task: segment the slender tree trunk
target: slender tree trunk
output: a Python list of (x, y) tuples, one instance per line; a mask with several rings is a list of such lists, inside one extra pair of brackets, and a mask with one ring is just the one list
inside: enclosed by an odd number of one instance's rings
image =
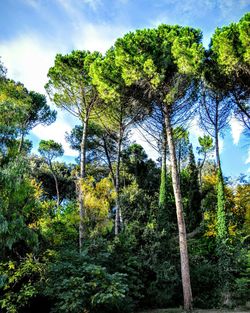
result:
[(204, 156), (202, 161), (199, 165), (198, 163), (199, 177), (199, 183), (200, 191), (202, 194), (202, 169), (204, 165), (206, 158), (206, 153), (205, 151)]
[(86, 150), (87, 132), (88, 122), (89, 118), (87, 113), (83, 123), (83, 130), (81, 143), (80, 148), (81, 148), (80, 155), (80, 169), (79, 186), (78, 185), (79, 192), (79, 196), (78, 194), (79, 200), (79, 215), (80, 219), (79, 224), (79, 249), (81, 253), (81, 251), (84, 237), (84, 218), (85, 214), (84, 205), (84, 196), (82, 190), (82, 186), (81, 188), (82, 181), (85, 177), (86, 173)]
[(57, 177), (53, 169), (51, 161), (49, 165), (50, 167), (50, 169), (52, 173), (55, 183), (57, 198), (57, 208), (59, 207), (60, 203), (60, 199), (59, 186)]
[(216, 157), (216, 161), (217, 167), (220, 171), (221, 169), (221, 164), (219, 150), (219, 137), (217, 128), (216, 126), (215, 133), (215, 143)]
[(174, 192), (176, 207), (177, 219), (179, 235), (180, 258), (181, 264), (181, 270), (183, 291), (184, 301), (184, 308), (187, 312), (192, 310), (192, 294), (190, 278), (189, 263), (187, 244), (186, 230), (183, 212), (182, 198), (181, 194), (180, 185), (180, 179), (177, 167), (177, 163), (174, 143), (173, 136), (170, 119), (170, 113), (167, 107), (165, 113), (165, 119), (167, 138), (170, 156), (172, 175), (172, 180)]
[(111, 175), (112, 180), (115, 187), (115, 177), (113, 167), (111, 161), (110, 156), (107, 145), (106, 140), (107, 139), (103, 137), (102, 139), (103, 141), (103, 145), (105, 153), (107, 159), (108, 165)]
[(122, 135), (122, 131), (120, 128), (119, 139), (118, 137), (117, 148), (117, 157), (116, 176), (115, 182), (116, 196), (116, 206), (115, 225), (115, 235), (118, 235), (123, 225), (122, 217), (120, 205), (120, 161), (121, 153)]
[(165, 229), (166, 229), (167, 222), (169, 221), (169, 218), (167, 210), (167, 184), (166, 179), (167, 181), (167, 175), (166, 170), (167, 172), (166, 163), (166, 154), (167, 141), (165, 124), (164, 122), (163, 129), (162, 150), (161, 154), (162, 158), (161, 171), (161, 179), (160, 184), (159, 199), (158, 220), (158, 226), (160, 230)]
[(24, 141), (24, 133), (22, 130), (21, 137), (18, 149), (18, 154), (20, 154), (22, 150)]
[(163, 132), (162, 151), (162, 156), (161, 175), (160, 189), (159, 200), (159, 206), (162, 208), (166, 206), (166, 148), (167, 144), (166, 131), (165, 126)]

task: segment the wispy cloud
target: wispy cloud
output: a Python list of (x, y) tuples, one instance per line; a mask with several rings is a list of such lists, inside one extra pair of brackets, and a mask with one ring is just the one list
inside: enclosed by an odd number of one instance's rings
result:
[(34, 9), (38, 10), (40, 7), (40, 1), (38, 0), (23, 0), (23, 3), (27, 5), (32, 7)]
[(68, 17), (71, 22), (72, 27), (71, 32), (71, 42), (73, 49), (84, 49), (88, 50), (93, 51), (97, 50), (103, 53), (112, 46), (117, 38), (121, 36), (128, 31), (128, 28), (110, 21), (97, 21), (94, 23), (88, 19), (84, 13), (83, 5), (90, 5), (93, 10), (102, 5), (102, 2), (98, 0), (75, 0), (77, 1), (69, 0), (57, 0), (59, 5), (64, 9), (65, 13)]
[(230, 121), (231, 133), (233, 139), (233, 143), (236, 145), (238, 145), (240, 138), (241, 135), (244, 129), (243, 125), (234, 117), (232, 117)]
[[(142, 129), (138, 130), (139, 129), (135, 128), (131, 130), (131, 140), (134, 141), (142, 146), (146, 152), (149, 158), (150, 158), (156, 161), (160, 156), (160, 151), (157, 151), (156, 146), (157, 148), (157, 144), (156, 141), (152, 138), (144, 139), (148, 137), (148, 134), (144, 131)], [(149, 143), (151, 142), (152, 144)]]
[(68, 143), (65, 139), (65, 133), (68, 132), (69, 134), (72, 129), (72, 127), (70, 124), (67, 120), (69, 116), (63, 112), (58, 112), (58, 114), (56, 122), (48, 126), (44, 126), (40, 125), (36, 126), (31, 132), (33, 134), (38, 138), (41, 139), (48, 140), (52, 139), (57, 142), (62, 144), (64, 149), (64, 152), (65, 156), (70, 156), (74, 157), (78, 156), (78, 155), (77, 151), (71, 149)]

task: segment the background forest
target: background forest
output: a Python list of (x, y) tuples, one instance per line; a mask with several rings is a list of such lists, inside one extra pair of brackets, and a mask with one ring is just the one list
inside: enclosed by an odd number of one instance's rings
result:
[[(45, 95), (27, 90), (23, 84), (9, 79), (4, 64), (0, 65), (0, 311), (11, 313), (48, 312), (60, 313), (101, 312), (133, 312), (146, 308), (183, 307), (188, 312), (194, 307), (204, 308), (244, 306), (249, 297), (249, 242), (250, 186), (246, 176), (242, 175), (232, 184), (223, 174), (220, 161), (219, 136), (226, 128), (232, 115), (241, 122), (245, 130), (245, 137), (249, 138), (250, 126), (249, 87), (250, 77), (250, 13), (237, 22), (215, 30), (208, 50), (202, 46), (202, 31), (189, 27), (161, 25), (157, 28), (133, 31), (120, 38), (103, 56), (100, 52), (74, 51), (66, 55), (56, 54), (54, 65), (49, 70), (45, 89), (50, 100), (61, 110), (66, 110), (81, 122), (65, 135), (72, 148), (80, 153), (74, 164), (61, 162), (64, 152), (61, 144), (51, 140), (41, 140), (37, 154), (31, 154), (32, 143), (26, 136), (38, 124), (49, 125), (55, 121), (57, 113), (48, 106)], [(132, 140), (131, 131), (138, 128), (160, 156), (157, 162), (149, 159), (142, 146)], [(189, 139), (189, 124), (196, 117), (207, 134), (199, 139), (199, 147), (193, 147)]]

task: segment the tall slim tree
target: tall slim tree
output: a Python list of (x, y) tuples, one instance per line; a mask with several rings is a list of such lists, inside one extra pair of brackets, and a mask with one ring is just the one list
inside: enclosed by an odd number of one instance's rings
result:
[(46, 97), (39, 93), (32, 91), (27, 92), (27, 102), (26, 108), (23, 119), (21, 120), (20, 131), (20, 141), (18, 149), (18, 153), (22, 153), (21, 152), (23, 148), (24, 138), (27, 133), (36, 126), (40, 124), (47, 126), (54, 122), (56, 118), (56, 111), (50, 109), (49, 105), (47, 105)]
[(115, 133), (117, 147), (116, 148), (116, 155), (115, 170), (111, 170), (115, 175), (114, 184), (115, 182), (116, 198), (115, 235), (119, 233), (123, 226), (122, 212), (120, 202), (120, 195), (121, 189), (120, 176), (121, 160), (122, 148), (124, 139), (127, 135), (130, 128), (137, 120), (142, 118), (145, 110), (145, 106), (143, 106), (143, 96), (139, 87), (127, 86), (126, 85), (122, 76), (120, 66), (117, 66), (115, 62), (115, 53), (112, 47), (106, 54), (105, 58), (97, 60), (92, 67), (93, 80), (96, 85), (100, 95), (106, 104), (105, 112), (100, 112), (99, 117), (99, 121), (108, 133)]
[(178, 223), (182, 278), (184, 301), (184, 306), (186, 310), (191, 310), (192, 306), (192, 294), (190, 281), (188, 252), (187, 247), (186, 230), (184, 218), (179, 176), (172, 128), (173, 115), (178, 112), (179, 117), (183, 109), (187, 112), (190, 107), (191, 101), (189, 101), (195, 89), (195, 77), (199, 72), (203, 56), (203, 49), (201, 43), (201, 33), (195, 29), (176, 26), (160, 25), (157, 29), (153, 29), (138, 31), (125, 35), (123, 39), (118, 39), (115, 45), (116, 62), (122, 69), (122, 75), (128, 85), (137, 84), (140, 86), (144, 86), (151, 98), (164, 104), (164, 115), (168, 145), (170, 155), (173, 187), (176, 205), (176, 210)]
[(219, 136), (228, 125), (230, 117), (230, 102), (228, 99), (228, 90), (224, 88), (226, 80), (225, 76), (221, 74), (217, 63), (212, 60), (208, 59), (205, 64), (204, 71), (204, 75), (202, 100), (200, 108), (200, 117), (201, 125), (214, 140), (215, 142), (215, 152), (217, 171), (217, 233), (220, 234), (220, 229), (226, 229), (225, 208), (225, 197), (223, 177), (221, 164), (219, 142)]
[(202, 170), (205, 162), (209, 153), (214, 149), (212, 136), (206, 135), (202, 136), (204, 137), (198, 137), (199, 147), (197, 147), (198, 154), (203, 156), (203, 158), (198, 160), (199, 178), (200, 189), (202, 192)]
[(52, 140), (41, 140), (39, 144), (39, 146), (38, 150), (42, 157), (44, 158), (50, 169), (55, 182), (56, 191), (57, 197), (57, 208), (59, 207), (60, 203), (60, 195), (58, 181), (57, 176), (52, 163), (54, 159), (59, 157), (63, 155), (64, 151), (61, 144), (58, 143)]
[(63, 108), (75, 117), (79, 119), (83, 127), (80, 158), (80, 168), (77, 185), (78, 189), (79, 213), (80, 217), (79, 228), (79, 247), (81, 252), (84, 236), (84, 195), (81, 186), (81, 182), (84, 178), (86, 174), (86, 148), (88, 124), (93, 112), (94, 107), (100, 103), (100, 100), (96, 88), (93, 86), (90, 74), (90, 67), (94, 60), (101, 55), (97, 52), (91, 53), (87, 51), (74, 51), (69, 54), (64, 56), (59, 53), (56, 57), (54, 66), (49, 69), (48, 76), (49, 80), (45, 87), (50, 97), (59, 108)]
[[(88, 136), (86, 146), (86, 160), (89, 164), (89, 162), (96, 162), (100, 165), (107, 165), (113, 181), (115, 180), (112, 163), (114, 162), (115, 156), (115, 147), (116, 143), (115, 138), (115, 134), (111, 132), (107, 132), (101, 125), (96, 122), (91, 121), (88, 125)], [(81, 148), (81, 141), (83, 129), (81, 125), (76, 125), (71, 132), (66, 134), (66, 139), (69, 143), (72, 149), (78, 150), (80, 154)]]

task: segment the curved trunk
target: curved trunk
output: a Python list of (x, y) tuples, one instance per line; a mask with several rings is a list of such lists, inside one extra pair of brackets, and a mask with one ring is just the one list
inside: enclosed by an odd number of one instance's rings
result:
[(116, 206), (115, 225), (115, 235), (118, 235), (123, 225), (122, 217), (120, 205), (120, 164), (121, 150), (122, 136), (122, 132), (120, 129), (120, 132), (117, 144), (117, 157), (116, 176), (115, 180), (116, 198)]
[(170, 156), (172, 176), (172, 180), (174, 192), (176, 208), (177, 219), (179, 235), (179, 244), (180, 252), (181, 270), (182, 280), (184, 303), (184, 309), (188, 311), (192, 310), (192, 294), (190, 278), (189, 262), (187, 245), (187, 241), (186, 230), (183, 212), (182, 198), (181, 194), (180, 183), (180, 179), (177, 167), (177, 163), (174, 143), (171, 124), (170, 119), (170, 113), (167, 107), (165, 113), (165, 119), (167, 138)]
[(60, 203), (60, 199), (59, 186), (57, 178), (55, 173), (52, 167), (52, 164), (51, 166), (51, 170), (55, 183), (56, 188), (57, 200), (57, 208), (59, 207)]
[(81, 183), (86, 173), (86, 148), (87, 134), (88, 120), (88, 116), (85, 117), (83, 124), (83, 130), (81, 143), (80, 160), (80, 175), (78, 184), (79, 194), (78, 196), (79, 200), (79, 215), (80, 219), (79, 224), (79, 247), (81, 253), (81, 251), (84, 237), (84, 218), (85, 214), (84, 205), (84, 196), (82, 190)]

